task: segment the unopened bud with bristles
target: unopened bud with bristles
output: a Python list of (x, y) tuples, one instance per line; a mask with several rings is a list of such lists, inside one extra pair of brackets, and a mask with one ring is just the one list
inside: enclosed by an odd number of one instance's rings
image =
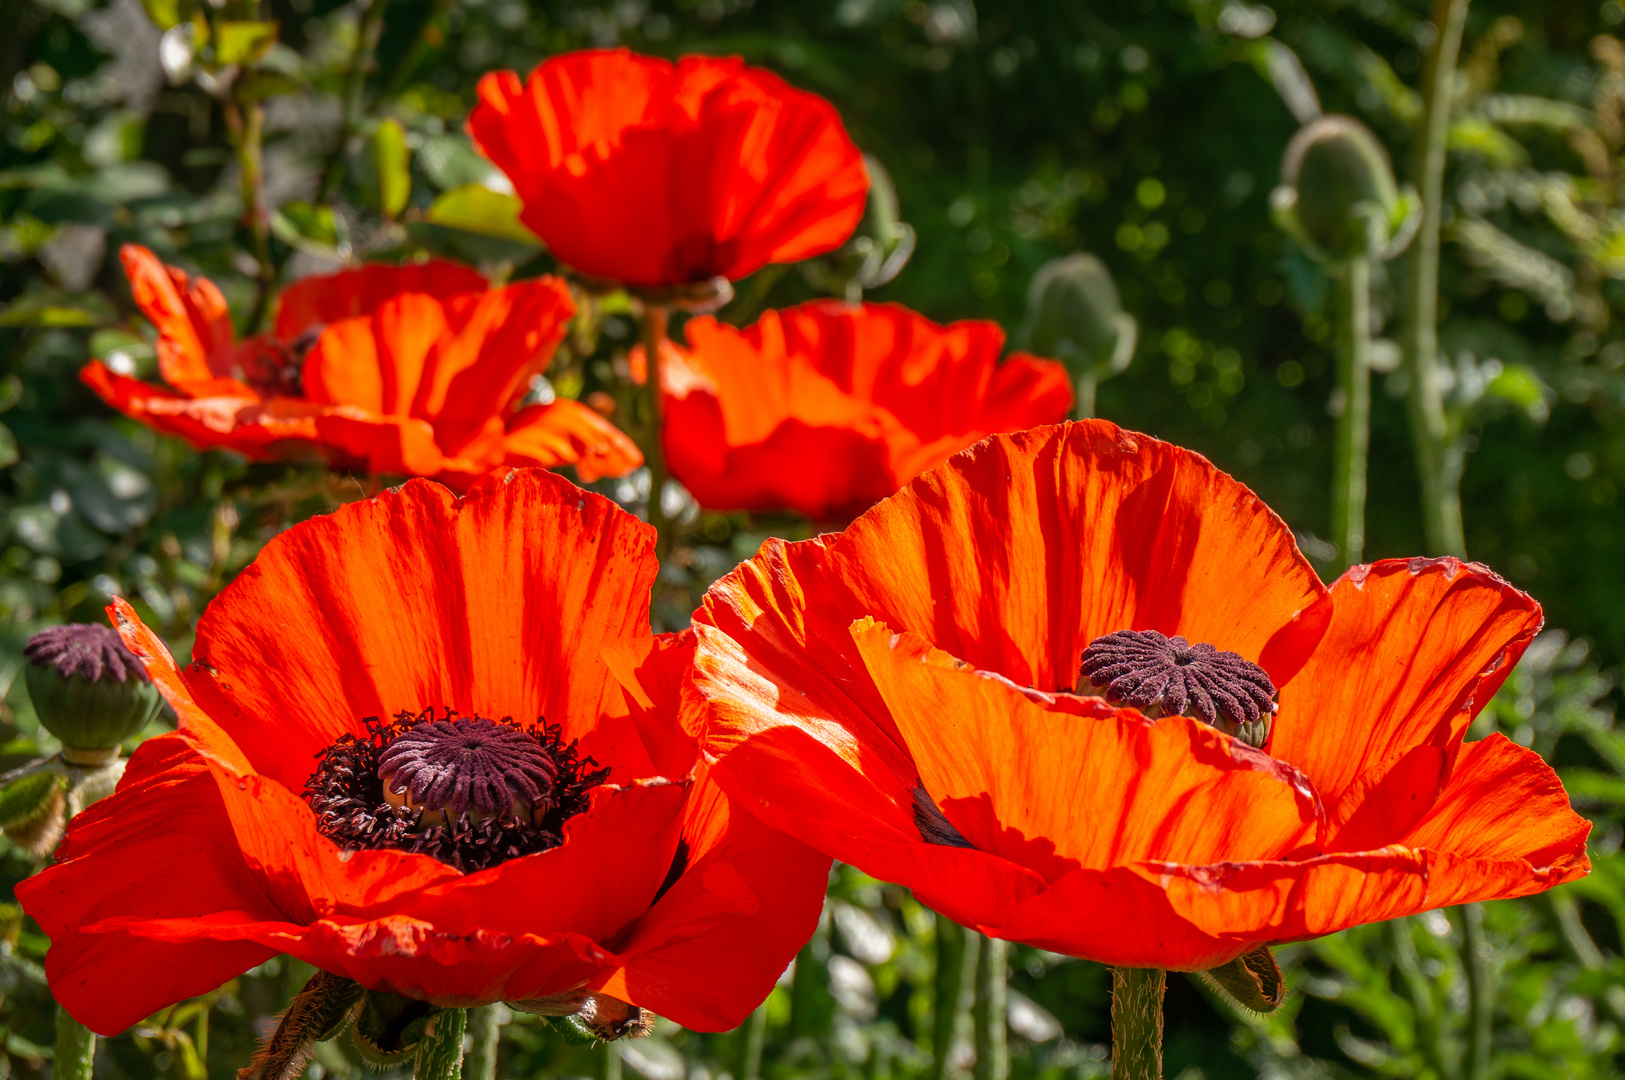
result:
[(1415, 227), (1415, 197), (1397, 186), (1387, 153), (1375, 136), (1356, 119), (1330, 114), (1303, 126), (1287, 146), (1282, 165), (1282, 183), (1271, 198), (1278, 223), (1318, 257), (1333, 262), (1367, 255), (1387, 259), (1404, 247)]

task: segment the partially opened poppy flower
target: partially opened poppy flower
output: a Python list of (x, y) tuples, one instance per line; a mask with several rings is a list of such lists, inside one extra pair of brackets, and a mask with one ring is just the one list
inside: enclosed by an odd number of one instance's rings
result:
[(1063, 365), (1018, 353), (1000, 363), (1003, 333), (996, 323), (971, 319), (942, 326), (900, 305), (818, 301), (767, 313), (743, 331), (708, 317), (692, 318), (685, 327), (688, 347), (665, 345), (661, 370), (666, 391), (664, 447), (669, 468), (703, 506), (718, 510), (794, 508), (818, 520), (849, 519), (924, 471), (985, 436), (1063, 420), (1073, 404), (1071, 382)]
[(157, 355), (165, 388), (119, 374), (97, 359), (83, 368), (81, 379), (112, 406), (160, 431), (182, 437), (200, 449), (226, 447), (256, 460), (323, 459), (332, 466), (385, 474), (430, 476), (463, 487), (495, 466), (574, 466), (584, 480), (624, 474), (642, 463), (636, 445), (603, 417), (572, 399), (512, 409), (528, 378), (546, 367), (575, 308), (561, 282), (547, 278), (492, 289), (478, 272), (443, 261), (403, 267), (370, 266), (329, 276), (306, 278), (283, 292), (273, 333), (235, 341), (226, 301), (213, 283), (164, 265), (146, 248), (127, 244), (120, 252), (137, 304), (158, 329)]
[(1448, 905), (1533, 893), (1586, 874), (1588, 823), (1572, 810), (1557, 776), (1537, 755), (1499, 735), (1463, 744), (1464, 733), (1542, 624), (1538, 605), (1482, 566), (1449, 559), (1392, 560), (1354, 568), (1327, 589), (1299, 553), (1289, 530), (1251, 492), (1194, 454), (1095, 420), (990, 438), (919, 478), (837, 535), (793, 544), (773, 542), (711, 588), (697, 617), (696, 687), (707, 703), (705, 746), (722, 783), (780, 828), (873, 875), (910, 886), (921, 901), (984, 933), (1129, 968), (1214, 969), (1258, 947)]
[(53, 939), (45, 966), (55, 998), (90, 1029), (110, 1035), (164, 1006), (206, 991), (281, 952), (378, 993), (449, 1008), (503, 1000), (544, 1015), (578, 1014), (599, 1038), (647, 1027), (646, 1009), (703, 1031), (733, 1028), (763, 999), (818, 919), (829, 859), (768, 827), (722, 794), (678, 720), (678, 684), (693, 648), (690, 638), (651, 637), (646, 616), (656, 569), (652, 530), (605, 499), (544, 471), (526, 470), (480, 479), (464, 499), (424, 479), (288, 529), (206, 610), (185, 671), (123, 600), (110, 609), (125, 640), (179, 716), (179, 731), (149, 740), (132, 757), (118, 791), (74, 820), (57, 864), (18, 887), (19, 901)]
[(675, 286), (720, 277), (737, 280), (769, 263), (802, 260), (832, 250), (848, 239), (864, 212), (868, 181), (861, 157), (831, 104), (737, 58), (684, 57), (675, 64), (620, 49), (573, 52), (544, 61), (524, 82), (512, 71), (489, 73), (478, 85), (480, 103), (468, 116), (468, 131), (478, 148), (507, 174), (524, 205), (521, 220), (544, 240), (556, 258), (583, 274), (635, 286)]

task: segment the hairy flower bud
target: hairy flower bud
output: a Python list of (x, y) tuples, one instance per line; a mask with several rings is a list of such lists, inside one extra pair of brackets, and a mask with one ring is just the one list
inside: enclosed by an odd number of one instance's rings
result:
[(25, 681), (40, 723), (64, 744), (64, 757), (75, 765), (101, 764), (118, 746), (158, 716), (165, 704), (141, 665), (109, 626), (72, 624), (45, 629), (31, 637), (23, 651), (31, 663), (25, 670)]
[(1046, 263), (1035, 275), (1029, 288), (1026, 333), (1027, 347), (1037, 354), (1061, 360), (1076, 373), (1089, 371), (1102, 378), (1125, 370), (1132, 356), (1136, 327), (1133, 318), (1124, 312), (1116, 285), (1107, 267), (1096, 256), (1080, 252)]
[(1333, 115), (1321, 117), (1304, 126), (1289, 143), (1282, 164), (1282, 184), (1271, 198), (1280, 225), (1324, 259), (1338, 261), (1368, 254), (1387, 258), (1405, 246), (1412, 228), (1414, 196), (1401, 192), (1395, 180), (1387, 153), (1371, 131), (1352, 117)]

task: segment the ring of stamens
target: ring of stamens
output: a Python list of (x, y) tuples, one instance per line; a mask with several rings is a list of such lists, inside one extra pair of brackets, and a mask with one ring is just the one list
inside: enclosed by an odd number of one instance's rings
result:
[(1257, 746), (1262, 745), (1276, 709), (1275, 688), (1264, 669), (1238, 655), (1205, 643), (1193, 644), (1181, 636), (1168, 637), (1156, 631), (1121, 630), (1096, 639), (1082, 651), (1078, 692), (1096, 692), (1115, 705), (1134, 708), (1151, 717), (1179, 714), (1191, 716)]
[(558, 725), (521, 725), (474, 716), (457, 718), (448, 708), (439, 719), (432, 708), (417, 714), (403, 711), (386, 723), (375, 717), (364, 719), (365, 735), (345, 734), (319, 754), (316, 770), (306, 782), (304, 796), (316, 815), (318, 830), (346, 851), (396, 849), (429, 855), (467, 873), (514, 858), (547, 850), (561, 843), (563, 822), (587, 808), (587, 791), (605, 782), (610, 772), (562, 741)]

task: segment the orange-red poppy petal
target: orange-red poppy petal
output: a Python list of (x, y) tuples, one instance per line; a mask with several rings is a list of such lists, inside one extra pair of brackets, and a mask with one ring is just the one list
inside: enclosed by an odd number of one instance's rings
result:
[(820, 520), (850, 517), (985, 435), (1063, 420), (1072, 403), (1070, 380), (1061, 365), (1024, 356), (998, 363), (1004, 335), (996, 323), (967, 320), (942, 326), (899, 305), (820, 301), (766, 314), (742, 332), (705, 316), (685, 324), (688, 346), (663, 349), (662, 380), (668, 400), (663, 442), (674, 475), (706, 506), (722, 509), (796, 509)]
[[(813, 933), (819, 917), (830, 857), (768, 826), (725, 795), (702, 769), (690, 800), (684, 831), (686, 863), (681, 874), (641, 920), (631, 938), (618, 949), (616, 965), (593, 979), (592, 988), (649, 1009), (693, 1030), (718, 1031), (733, 1029), (769, 994), (788, 957)], [(701, 996), (692, 991), (695, 971), (714, 971), (713, 993)]]
[(618, 49), (569, 53), (544, 62), (523, 85), (513, 72), (495, 72), (482, 79), (467, 129), (478, 147), (509, 176), (525, 206), (521, 217), (559, 259), (583, 273), (646, 286), (678, 284), (722, 275), (737, 280), (771, 261), (795, 261), (832, 249), (847, 239), (863, 213), (868, 181), (861, 159), (831, 105), (735, 58), (686, 57), (676, 64)]
[(1280, 858), (1314, 843), (1323, 815), (1306, 781), (1295, 770), (1199, 722), (1182, 716), (1149, 721), (1133, 710), (1115, 710), (1100, 700), (1024, 690), (995, 674), (971, 668), (911, 633), (897, 633), (867, 618), (853, 625), (852, 636), (911, 753), (925, 788), (944, 814), (974, 846), (1038, 871), (1051, 882), (1075, 868), (1104, 869), (1155, 858), (1208, 862)]
[[(253, 565), (214, 601), (200, 622), (188, 680), (200, 703), (228, 729), (255, 763), (305, 762), (342, 732), (359, 731), (361, 718), (434, 708), (530, 722), (544, 716), (608, 765), (624, 746), (635, 764), (647, 762), (617, 686), (595, 644), (647, 632), (647, 597), (655, 572), (651, 531), (610, 502), (543, 471), (523, 470), (481, 482), (462, 501), (440, 486), (421, 480), (294, 527), (269, 543)], [(276, 778), (298, 791), (306, 776), (278, 773)]]
[(443, 300), (462, 294), (484, 292), (490, 284), (477, 270), (444, 260), (433, 260), (422, 263), (397, 266), (370, 264), (328, 275), (311, 275), (288, 286), (280, 295), (273, 333), (274, 338), (290, 343), (308, 331), (347, 319), (370, 315), (389, 299), (404, 293), (419, 293)]
[(53, 870), (17, 884), (16, 896), (53, 942), (45, 963), (53, 994), (71, 1014), (99, 1034), (111, 1036), (173, 1001), (206, 992), (274, 954), (274, 950), (247, 941), (222, 948), (210, 942), (188, 946), (160, 945), (111, 927), (104, 933), (74, 933), (82, 927), (110, 919), (123, 930), (156, 919), (192, 917), (222, 911), (238, 912), (243, 920), (275, 916), (257, 879), (238, 850), (206, 764), (178, 733), (148, 739), (131, 757), (117, 795), (94, 805), (76, 817), (70, 841), (59, 850)]
[(1307, 772), (1336, 820), (1349, 819), (1353, 808), (1337, 804), (1358, 782), (1372, 784), (1371, 769), (1396, 763), (1415, 746), (1436, 746), (1450, 761), (1468, 725), (1502, 683), (1542, 624), (1539, 605), (1484, 567), (1448, 559), (1387, 560), (1352, 569), (1333, 585), (1330, 624), (1308, 664), (1280, 689), (1280, 708), (1269, 743), (1269, 752)]
[(567, 464), (573, 465), (583, 484), (602, 478), (624, 476), (643, 464), (643, 455), (634, 442), (610, 421), (595, 411), (575, 400), (560, 398), (548, 404), (528, 406), (516, 412), (510, 421), (502, 442), (503, 464), (516, 467), (530, 466), (551, 468)]
[(156, 348), (161, 376), (171, 386), (184, 391), (191, 386), (230, 376), (234, 333), (225, 299), (216, 286), (206, 278), (191, 279), (184, 271), (164, 265), (148, 248), (128, 243), (120, 248), (120, 258), (130, 283), (133, 300), (160, 332)]

